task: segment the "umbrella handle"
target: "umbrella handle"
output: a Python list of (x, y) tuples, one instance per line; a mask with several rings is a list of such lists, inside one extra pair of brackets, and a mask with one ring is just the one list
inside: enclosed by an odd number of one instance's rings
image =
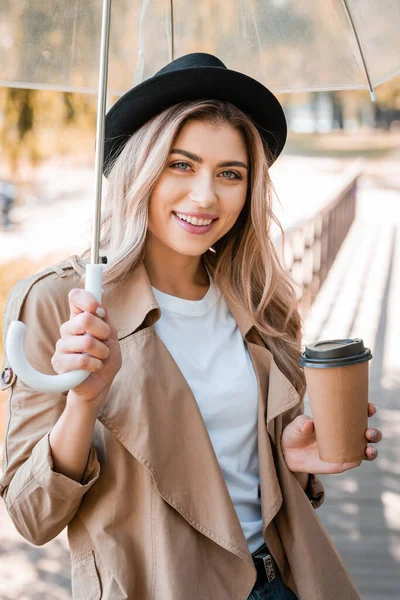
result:
[[(78, 386), (90, 375), (90, 371), (82, 370), (78, 370), (56, 375), (49, 375), (41, 373), (31, 366), (26, 357), (24, 351), (24, 340), (26, 331), (26, 327), (23, 322), (15, 320), (11, 322), (7, 335), (6, 342), (6, 351), (9, 362), (16, 375), (28, 386), (40, 392), (65, 392)], [(90, 264), (86, 265), (85, 290), (89, 291), (101, 304), (102, 292), (102, 264)]]

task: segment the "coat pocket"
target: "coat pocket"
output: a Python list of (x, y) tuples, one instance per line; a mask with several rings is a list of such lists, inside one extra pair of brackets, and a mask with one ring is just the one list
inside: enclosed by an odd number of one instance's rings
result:
[(72, 561), (72, 594), (73, 600), (101, 600), (101, 588), (100, 581), (95, 562), (95, 556), (92, 550), (81, 555)]

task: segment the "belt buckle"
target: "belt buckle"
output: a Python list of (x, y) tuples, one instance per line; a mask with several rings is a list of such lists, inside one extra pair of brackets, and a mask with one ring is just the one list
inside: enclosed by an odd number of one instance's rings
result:
[(276, 574), (272, 557), (270, 554), (265, 555), (267, 556), (262, 557), (266, 574), (268, 582), (272, 581), (276, 578)]

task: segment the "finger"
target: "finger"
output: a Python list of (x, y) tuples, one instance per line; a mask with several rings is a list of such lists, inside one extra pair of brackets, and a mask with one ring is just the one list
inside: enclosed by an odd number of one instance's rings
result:
[(382, 434), (381, 430), (377, 428), (373, 429), (367, 429), (365, 435), (366, 439), (370, 441), (371, 441), (375, 443), (381, 441), (383, 437)]
[(73, 317), (68, 321), (62, 324), (60, 331), (61, 337), (76, 335), (81, 335), (85, 333), (88, 333), (100, 340), (104, 341), (109, 338), (111, 331), (110, 326), (98, 317), (89, 312), (83, 312)]
[(72, 317), (86, 311), (96, 315), (96, 311), (100, 311), (97, 313), (100, 318), (104, 317), (104, 310), (100, 303), (96, 300), (94, 296), (84, 289), (78, 288), (74, 288), (70, 290), (68, 295), (71, 317)]
[(310, 417), (305, 414), (300, 414), (302, 415), (299, 415), (293, 420), (291, 424), (297, 434), (303, 435), (305, 432), (309, 433), (309, 429), (306, 428), (310, 426), (305, 425), (305, 423), (309, 423), (311, 421)]
[(103, 320), (106, 325), (110, 328), (109, 338), (111, 339), (118, 340), (118, 333), (112, 322), (108, 311), (107, 308), (103, 307), (105, 312), (105, 315)]
[(370, 402), (368, 402), (368, 416), (370, 417), (375, 415), (377, 411), (378, 410), (376, 405)]
[(71, 353), (86, 353), (95, 358), (102, 360), (107, 359), (110, 353), (109, 347), (88, 333), (84, 335), (73, 335), (64, 337), (58, 340), (56, 347), (56, 351), (60, 353), (70, 354)]
[(302, 424), (302, 432), (305, 433), (310, 433), (312, 432), (314, 428), (314, 424), (313, 420), (309, 419), (305, 420), (304, 420)]
[(368, 446), (366, 450), (366, 455), (368, 460), (371, 461), (372, 461), (376, 459), (378, 455), (378, 449), (373, 446)]
[(102, 361), (87, 354), (55, 354), (52, 361), (53, 367), (56, 373), (60, 374), (76, 370), (84, 370), (92, 372), (99, 372), (104, 366)]

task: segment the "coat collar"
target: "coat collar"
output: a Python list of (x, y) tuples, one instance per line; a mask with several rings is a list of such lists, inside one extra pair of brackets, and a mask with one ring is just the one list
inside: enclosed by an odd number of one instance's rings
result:
[[(151, 284), (144, 264), (140, 263), (121, 285), (108, 291), (106, 287), (104, 294), (104, 303), (107, 307), (112, 321), (117, 330), (120, 339), (129, 335), (142, 326), (151, 326), (161, 317), (161, 311), (153, 293)], [(228, 294), (221, 290), (231, 312), (235, 319), (244, 339), (253, 326), (249, 313), (230, 298)]]
[[(132, 272), (121, 285), (110, 290), (105, 289), (103, 300), (109, 311), (111, 319), (117, 330), (119, 339), (125, 338), (141, 328), (152, 326), (161, 318), (161, 310), (153, 293), (151, 284), (144, 265), (142, 261)], [(275, 442), (274, 426), (273, 422), (278, 415), (299, 403), (300, 399), (297, 391), (292, 384), (278, 368), (272, 354), (267, 347), (266, 341), (254, 327), (249, 313), (232, 299), (228, 293), (221, 287), (221, 292), (238, 326), (244, 340), (262, 349), (265, 362), (273, 376), (269, 384), (272, 389), (269, 394), (266, 409), (266, 419), (267, 429), (271, 439)]]

